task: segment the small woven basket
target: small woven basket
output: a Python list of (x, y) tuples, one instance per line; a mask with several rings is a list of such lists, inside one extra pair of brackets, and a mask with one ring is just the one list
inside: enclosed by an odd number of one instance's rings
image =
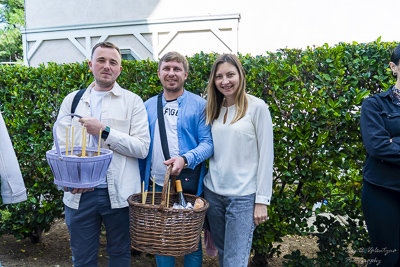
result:
[[(94, 153), (96, 156), (80, 157), (66, 156), (66, 149), (64, 148), (60, 149), (56, 132), (58, 121), (56, 121), (53, 127), (53, 136), (56, 149), (50, 150), (46, 152), (46, 157), (54, 176), (54, 183), (59, 186), (77, 188), (89, 188), (97, 186), (105, 181), (106, 173), (111, 161), (113, 153), (111, 150), (100, 148), (100, 155), (97, 156), (98, 150), (98, 148), (88, 147), (86, 148), (86, 152), (90, 155)], [(82, 153), (82, 147), (74, 147), (73, 150), (75, 155), (81, 153)], [(66, 116), (71, 116), (82, 117), (76, 114), (69, 114), (61, 117), (59, 120)]]
[[(204, 202), (204, 207), (196, 209), (172, 209), (173, 203), (178, 203), (178, 198), (177, 194), (170, 194), (169, 203), (169, 207), (166, 206), (167, 189), (171, 168), (168, 168), (165, 178), (162, 192), (155, 192), (154, 198), (154, 205), (152, 205), (153, 192), (149, 192), (147, 196), (145, 204), (142, 204), (142, 193), (131, 195), (128, 199), (129, 206), (130, 228), (131, 245), (134, 249), (155, 255), (170, 256), (182, 256), (188, 254), (197, 250), (199, 244), (205, 217), (209, 204), (205, 199), (201, 198)], [(198, 197), (190, 194), (184, 194), (185, 200), (193, 204)]]

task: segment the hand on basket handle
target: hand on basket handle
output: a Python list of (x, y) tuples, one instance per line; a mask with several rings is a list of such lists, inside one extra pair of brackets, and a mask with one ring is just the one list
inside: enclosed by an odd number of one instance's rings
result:
[(83, 117), (79, 119), (79, 121), (82, 125), (82, 126), (86, 127), (88, 133), (92, 135), (98, 135), (100, 129), (104, 130), (106, 129), (106, 125), (98, 120), (97, 118), (91, 117)]
[(181, 156), (177, 156), (177, 157), (170, 158), (169, 160), (164, 161), (164, 164), (167, 165), (172, 165), (173, 167), (171, 171), (171, 175), (176, 176), (178, 176), (182, 170), (184, 166), (185, 163), (184, 160)]

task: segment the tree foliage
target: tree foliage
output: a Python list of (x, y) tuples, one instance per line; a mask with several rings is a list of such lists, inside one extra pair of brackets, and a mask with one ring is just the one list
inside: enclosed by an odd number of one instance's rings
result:
[(10, 62), (8, 61), (14, 62), (22, 59), (23, 57), (22, 39), (21, 35), (20, 28), (24, 26), (25, 21), (24, 10), (24, 0), (0, 0), (0, 6), (2, 6), (0, 10), (0, 23), (4, 23), (4, 28), (0, 30), (0, 61)]

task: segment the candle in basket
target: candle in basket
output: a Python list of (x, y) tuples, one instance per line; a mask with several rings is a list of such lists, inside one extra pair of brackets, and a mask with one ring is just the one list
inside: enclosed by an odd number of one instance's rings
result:
[(86, 140), (87, 132), (87, 128), (85, 128), (85, 144), (83, 146), (85, 149), (85, 154), (84, 154), (86, 158)]
[(68, 156), (68, 127), (66, 127), (66, 156)]
[(71, 129), (71, 157), (73, 154), (73, 150), (74, 136), (74, 126), (72, 126)]
[(169, 203), (170, 189), (170, 180), (168, 183), (167, 199), (167, 208), (169, 208)]
[(82, 145), (81, 151), (82, 149), (81, 157), (84, 157), (84, 140), (85, 140), (84, 136), (85, 132), (85, 128), (83, 126), (82, 131), (82, 143), (81, 147)]
[(98, 150), (98, 156), (100, 156), (100, 152), (101, 138), (102, 129), (100, 127), (99, 135)]
[(154, 205), (155, 190), (155, 174), (153, 177), (153, 192), (152, 201), (152, 205)]
[(85, 127), (83, 129), (83, 137), (82, 152), (82, 157), (85, 157), (86, 155), (86, 135), (87, 131)]
[(144, 202), (144, 191), (145, 183), (143, 180), (142, 185), (142, 204), (146, 204)]

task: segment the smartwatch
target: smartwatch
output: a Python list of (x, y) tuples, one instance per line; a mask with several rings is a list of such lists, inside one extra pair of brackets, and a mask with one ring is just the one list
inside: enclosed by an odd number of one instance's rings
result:
[(107, 126), (106, 125), (106, 129), (102, 131), (101, 136), (101, 138), (105, 141), (108, 137), (110, 130), (111, 129)]

